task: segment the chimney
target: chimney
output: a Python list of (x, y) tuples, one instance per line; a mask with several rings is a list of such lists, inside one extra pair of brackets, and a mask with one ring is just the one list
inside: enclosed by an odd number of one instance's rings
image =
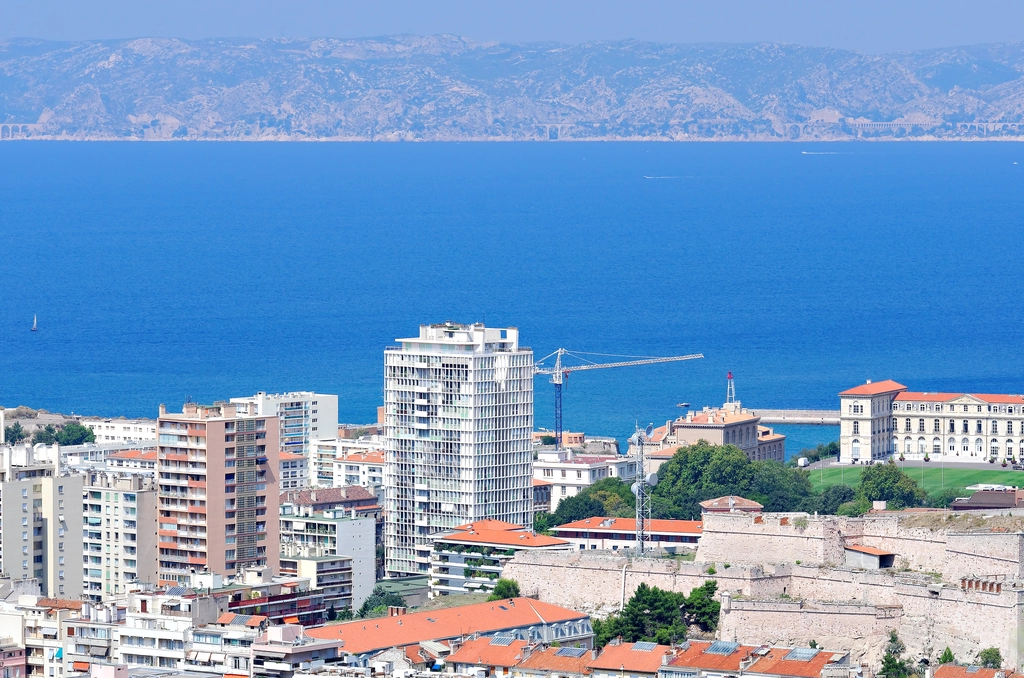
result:
[(310, 493), (310, 500), (315, 503), (317, 498), (317, 494), (315, 490)]
[(406, 612), (407, 608), (403, 606), (388, 606), (388, 617), (392, 617), (403, 616)]
[(521, 661), (524, 661), (529, 658), (532, 653), (533, 645), (527, 645), (522, 648), (521, 653)]
[(666, 667), (669, 663), (672, 654), (667, 652), (662, 655), (661, 661), (661, 665)]
[(599, 650), (595, 648), (591, 649), (590, 653), (591, 657), (591, 661), (593, 661), (597, 659), (599, 655)]
[(162, 403), (160, 404), (159, 405), (159, 416), (165, 416), (167, 412), (166, 405)]

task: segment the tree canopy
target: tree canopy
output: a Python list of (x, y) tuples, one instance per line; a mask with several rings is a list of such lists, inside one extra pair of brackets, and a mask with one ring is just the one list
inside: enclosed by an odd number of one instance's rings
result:
[(620, 635), (625, 642), (647, 641), (668, 644), (686, 639), (688, 625), (694, 624), (707, 631), (716, 629), (721, 605), (713, 597), (718, 585), (713, 581), (708, 581), (703, 585), (692, 590), (689, 596), (679, 593), (664, 590), (641, 583), (622, 611), (603, 620), (594, 619), (595, 642), (599, 647), (606, 644), (613, 638)]
[(63, 446), (79, 445), (79, 444), (95, 442), (95, 435), (92, 430), (76, 422), (71, 422), (59, 427), (49, 424), (36, 430), (32, 436), (32, 444), (49, 444), (57, 443)]
[(28, 437), (28, 433), (23, 428), (19, 422), (16, 422), (11, 425), (5, 427), (5, 440), (7, 444), (15, 445)]
[(861, 473), (861, 481), (858, 490), (858, 496), (868, 502), (885, 500), (888, 504), (888, 508), (899, 510), (905, 508), (921, 506), (924, 502), (926, 495), (925, 491), (919, 486), (915, 480), (900, 470), (898, 466), (890, 460), (888, 463), (868, 465)]
[(520, 589), (518, 583), (514, 580), (506, 578), (499, 578), (492, 592), (488, 598), (488, 601), (494, 601), (520, 597)]
[(376, 585), (371, 594), (364, 602), (357, 613), (359, 617), (364, 618), (378, 616), (385, 614), (389, 606), (405, 606), (406, 604), (403, 597), (399, 594), (385, 590), (380, 584)]

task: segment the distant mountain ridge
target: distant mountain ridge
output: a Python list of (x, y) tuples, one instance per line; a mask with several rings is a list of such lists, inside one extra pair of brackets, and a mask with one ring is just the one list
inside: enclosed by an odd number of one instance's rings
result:
[(874, 56), (851, 51), (784, 44), (724, 45), (666, 45), (634, 41), (594, 42), (581, 45), (478, 43), (451, 35), (351, 39), (142, 39), (61, 43), (27, 39), (0, 41), (0, 134), (4, 138), (298, 140), (756, 140), (873, 138), (1024, 139), (1024, 43), (994, 44)]

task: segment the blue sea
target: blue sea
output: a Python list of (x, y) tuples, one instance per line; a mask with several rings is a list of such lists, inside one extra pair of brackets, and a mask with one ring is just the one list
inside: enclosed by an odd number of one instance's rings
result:
[[(185, 399), (209, 401), (266, 390), (315, 390), (339, 394), (342, 421), (371, 422), (382, 399), (382, 349), (397, 337), (416, 335), (418, 324), (448, 320), (517, 327), (539, 358), (558, 347), (609, 354), (654, 356), (704, 352), (699, 361), (572, 374), (565, 395), (566, 428), (625, 438), (636, 422), (660, 424), (682, 412), (676, 404), (719, 405), (726, 396), (726, 372), (734, 372), (738, 398), (749, 407), (835, 408), (838, 391), (868, 379), (894, 378), (916, 389), (1024, 393), (1024, 145), (1001, 143), (726, 144), (532, 143), (510, 144), (68, 143), (0, 142), (0, 405), (104, 415), (155, 416), (159, 402), (178, 408)], [(779, 427), (790, 436), (789, 452), (837, 437), (834, 427)], [(537, 426), (552, 426), (552, 387), (536, 379)], [(28, 331), (37, 313), (40, 330)]]

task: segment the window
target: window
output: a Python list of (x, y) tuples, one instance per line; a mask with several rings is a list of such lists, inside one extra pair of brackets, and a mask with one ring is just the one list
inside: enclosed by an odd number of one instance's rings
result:
[(28, 490), (27, 488), (23, 488), (22, 491), (22, 496), (23, 498), (27, 498), (28, 496)]
[(941, 430), (940, 420), (939, 419), (935, 419), (934, 421), (933, 419), (933, 433), (939, 433)]
[(995, 435), (998, 434), (998, 425), (997, 421), (993, 420), (991, 423), (991, 434)]
[(1013, 435), (1014, 433), (1014, 429), (1012, 420), (1007, 422), (1006, 430), (1006, 434), (1009, 435)]
[(977, 419), (976, 424), (976, 433), (981, 433), (983, 432), (982, 425), (982, 421)]
[(63, 495), (64, 493), (64, 487), (63, 485), (59, 485), (58, 488), (58, 495)]
[(949, 424), (949, 433), (955, 433), (955, 421), (950, 419)]
[(910, 432), (911, 430), (911, 419), (906, 417), (905, 422), (905, 429), (904, 427), (905, 432)]
[(925, 421), (923, 418), (918, 420), (918, 432), (922, 433), (925, 432)]
[(855, 421), (853, 423), (853, 434), (858, 436), (860, 432), (859, 427), (859, 422)]
[(968, 420), (963, 420), (962, 423), (962, 433), (968, 433), (969, 431), (969, 424)]

